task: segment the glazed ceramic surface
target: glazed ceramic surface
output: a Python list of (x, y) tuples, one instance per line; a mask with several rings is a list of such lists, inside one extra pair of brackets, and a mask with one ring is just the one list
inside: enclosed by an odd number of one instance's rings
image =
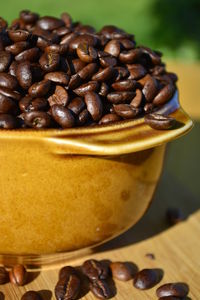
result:
[(161, 173), (166, 143), (187, 132), (192, 126), (192, 122), (179, 106), (177, 92), (172, 100), (163, 107), (161, 112), (167, 115), (169, 114), (177, 119), (177, 126), (174, 130), (161, 131), (155, 130), (144, 124), (143, 118), (111, 125), (58, 131), (53, 129), (44, 131), (24, 130), (0, 131), (0, 195), (1, 199), (0, 212), (1, 216), (0, 229), (0, 254), (4, 257), (9, 256), (19, 260), (19, 257), (37, 256), (77, 250), (94, 246), (112, 238), (136, 223), (142, 216), (148, 207), (157, 184)]

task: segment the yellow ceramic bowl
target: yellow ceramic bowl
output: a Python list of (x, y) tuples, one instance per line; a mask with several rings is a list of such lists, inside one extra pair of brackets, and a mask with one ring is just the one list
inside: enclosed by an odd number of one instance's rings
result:
[(54, 129), (45, 131), (25, 130), (0, 130), (0, 166), (1, 170), (0, 183), (0, 246), (1, 262), (10, 264), (18, 261), (33, 265), (37, 264), (54, 262), (62, 258), (72, 257), (81, 252), (74, 250), (87, 249), (104, 242), (120, 234), (138, 221), (147, 209), (150, 203), (161, 173), (166, 143), (186, 133), (192, 126), (192, 122), (179, 106), (177, 92), (173, 98), (159, 111), (175, 117), (178, 121), (176, 129), (161, 131), (155, 130), (144, 124), (143, 118), (105, 126), (59, 130)]

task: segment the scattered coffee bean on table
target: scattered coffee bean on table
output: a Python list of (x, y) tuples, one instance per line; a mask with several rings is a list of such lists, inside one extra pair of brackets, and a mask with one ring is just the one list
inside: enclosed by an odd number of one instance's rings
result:
[(112, 275), (114, 279), (117, 279), (121, 281), (127, 281), (131, 279), (132, 279), (136, 272), (135, 271), (131, 266), (131, 265), (125, 262), (112, 262), (110, 265), (110, 270), (111, 268)]
[(189, 288), (187, 284), (183, 283), (168, 283), (159, 287), (156, 291), (156, 295), (159, 297), (167, 297), (172, 296), (179, 297), (183, 297), (187, 296), (188, 292), (189, 292)]
[(103, 263), (99, 261), (92, 259), (85, 261), (82, 266), (82, 270), (83, 274), (89, 278), (89, 280), (93, 282), (99, 280), (104, 280), (108, 278), (109, 270), (106, 264)]
[(156, 129), (169, 129), (173, 127), (174, 120), (163, 117), (156, 118), (147, 117), (149, 113), (155, 112), (172, 98), (176, 89), (177, 75), (166, 71), (165, 65), (161, 59), (162, 53), (143, 46), (137, 45), (134, 36), (115, 26), (105, 26), (98, 32), (91, 26), (86, 26), (78, 22), (74, 22), (69, 14), (63, 12), (60, 18), (48, 16), (41, 17), (36, 13), (26, 10), (20, 12), (19, 17), (8, 26), (7, 22), (1, 18), (0, 37), (1, 44), (0, 55), (0, 128), (8, 130), (18, 128), (32, 128), (36, 130), (51, 128), (68, 128), (84, 126), (104, 125), (146, 116), (145, 122)]
[(146, 253), (146, 255), (145, 256), (150, 259), (153, 260), (155, 260), (155, 255), (152, 253)]
[(10, 282), (14, 284), (19, 286), (23, 286), (26, 282), (27, 274), (25, 267), (22, 265), (17, 265), (15, 266), (10, 270), (9, 274)]
[(134, 280), (133, 282), (135, 287), (138, 289), (142, 290), (149, 289), (155, 286), (159, 281), (159, 277), (157, 271), (153, 269), (143, 269), (134, 276)]
[(90, 290), (94, 295), (96, 297), (100, 299), (108, 299), (112, 297), (112, 292), (110, 288), (108, 283), (104, 280), (97, 280), (94, 282), (92, 282), (88, 285), (90, 286)]
[(21, 300), (42, 300), (42, 299), (39, 293), (35, 291), (30, 291), (26, 292), (22, 297)]

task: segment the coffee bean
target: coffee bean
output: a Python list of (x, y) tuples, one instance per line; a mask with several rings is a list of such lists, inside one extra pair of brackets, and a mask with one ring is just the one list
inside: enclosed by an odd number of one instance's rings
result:
[(116, 115), (118, 114), (111, 113), (109, 114), (107, 114), (103, 116), (99, 122), (100, 126), (102, 124), (108, 124), (114, 122), (120, 121), (121, 120), (120, 116)]
[(72, 75), (73, 74), (77, 73), (81, 70), (86, 66), (86, 63), (82, 61), (79, 59), (73, 59), (71, 62), (70, 67)]
[(20, 53), (16, 56), (15, 55), (15, 60), (19, 62), (22, 62), (27, 60), (28, 61), (32, 62), (37, 61), (39, 54), (39, 49), (36, 47), (29, 49), (24, 51)]
[(83, 125), (89, 120), (90, 116), (90, 115), (87, 109), (83, 109), (85, 110), (81, 111), (78, 117), (78, 123), (77, 121), (78, 125), (82, 126)]
[(103, 112), (103, 107), (102, 102), (100, 97), (97, 93), (93, 92), (90, 91), (85, 94), (85, 98), (84, 98), (87, 108), (87, 109), (91, 115), (94, 121), (96, 121), (100, 120), (101, 117)]
[(15, 56), (17, 55), (28, 48), (31, 45), (26, 41), (22, 41), (20, 42), (16, 42), (16, 43), (6, 47), (5, 49), (8, 53), (9, 52)]
[(114, 105), (114, 112), (121, 117), (125, 119), (130, 119), (134, 118), (140, 113), (140, 109), (139, 108), (135, 108), (128, 104), (117, 104), (119, 105)]
[(75, 27), (75, 31), (80, 33), (82, 34), (84, 33), (95, 34), (96, 31), (95, 28), (89, 25), (85, 25), (79, 24), (79, 25)]
[(85, 96), (86, 93), (91, 91), (96, 92), (98, 91), (99, 87), (99, 83), (96, 81), (90, 81), (87, 83), (83, 84), (74, 90), (74, 94), (75, 93), (79, 96), (83, 96), (81, 97)]
[(69, 77), (66, 73), (62, 72), (49, 72), (51, 73), (47, 73), (44, 77), (46, 79), (60, 84), (67, 85), (68, 85), (69, 81)]
[(146, 255), (145, 256), (150, 259), (153, 260), (155, 260), (155, 255), (152, 253), (146, 253)]
[(71, 29), (64, 26), (63, 27), (59, 27), (59, 28), (54, 30), (53, 32), (54, 32), (59, 36), (61, 37), (69, 33), (71, 33)]
[(18, 64), (16, 61), (13, 61), (10, 66), (9, 69), (8, 73), (13, 76), (16, 77), (17, 68)]
[(9, 89), (15, 90), (17, 88), (18, 84), (18, 83), (15, 77), (9, 74), (3, 72), (1, 73), (0, 74), (0, 86), (5, 87)]
[(16, 265), (10, 270), (9, 274), (10, 282), (14, 284), (19, 286), (23, 286), (26, 282), (27, 273), (25, 267), (22, 265)]
[(133, 278), (134, 274), (133, 270), (129, 264), (128, 263), (116, 262), (112, 262), (110, 265), (110, 267), (112, 274), (113, 277), (121, 281), (127, 281)]
[(117, 92), (112, 92), (107, 95), (107, 97), (108, 101), (109, 101), (114, 104), (122, 103), (126, 102), (130, 100), (135, 96), (135, 92), (127, 91), (119, 91)]
[(109, 80), (113, 78), (116, 73), (115, 69), (112, 67), (108, 67), (104, 69), (99, 71), (94, 75), (93, 74), (92, 80), (99, 81), (101, 82)]
[(105, 47), (104, 50), (106, 52), (113, 56), (118, 57), (120, 53), (121, 49), (121, 43), (117, 40), (112, 40), (108, 42)]
[(143, 95), (144, 95), (147, 102), (151, 102), (154, 98), (158, 92), (156, 79), (153, 79), (155, 78), (149, 75), (146, 76), (148, 76), (146, 81), (142, 90)]
[(38, 98), (32, 99), (31, 97), (27, 96), (23, 98), (19, 101), (19, 106), (22, 112), (39, 111), (46, 111), (48, 108), (48, 101), (44, 98)]
[(0, 51), (0, 72), (3, 72), (7, 70), (12, 61), (12, 59), (11, 54), (5, 51)]
[(135, 42), (132, 40), (125, 38), (122, 38), (118, 39), (118, 40), (123, 47), (123, 48), (127, 50), (131, 50), (131, 49), (135, 48)]
[(48, 99), (48, 101), (51, 107), (52, 106), (55, 104), (66, 106), (69, 100), (69, 96), (67, 90), (61, 86), (57, 85), (53, 95), (51, 95)]
[(18, 42), (25, 41), (29, 38), (30, 34), (28, 31), (23, 30), (19, 29), (21, 30), (8, 30), (8, 35), (10, 39), (14, 42)]
[[(95, 74), (98, 69), (98, 65), (95, 63), (91, 63), (87, 65), (83, 68), (77, 73), (83, 81), (84, 80), (90, 80), (93, 75), (94, 74)], [(93, 79), (91, 80), (95, 80), (97, 79)]]
[(29, 94), (34, 98), (38, 97), (42, 97), (46, 95), (48, 92), (50, 88), (51, 84), (52, 83), (48, 80), (42, 80), (42, 81), (34, 83), (28, 90)]
[(140, 107), (142, 102), (143, 96), (142, 92), (140, 91), (142, 90), (136, 89), (136, 94), (130, 103), (130, 105), (134, 107), (135, 108), (136, 108)]
[(115, 67), (115, 69), (117, 72), (117, 76), (115, 80), (118, 81), (119, 81), (128, 77), (130, 73), (129, 72), (127, 68), (123, 67)]
[(161, 63), (161, 59), (160, 56), (149, 48), (147, 47), (141, 47), (139, 48), (142, 52), (143, 53), (147, 54), (151, 59), (153, 64), (155, 65), (159, 65)]
[(73, 99), (68, 106), (68, 108), (76, 114), (78, 115), (85, 107), (85, 104), (83, 100), (81, 99), (83, 98), (77, 97)]
[(0, 128), (7, 129), (14, 129), (18, 127), (18, 123), (16, 118), (13, 116), (9, 114), (1, 114), (0, 117)]
[(188, 296), (187, 295), (189, 291), (189, 288), (187, 284), (183, 283), (168, 283), (159, 287), (156, 291), (157, 298), (158, 297), (167, 297), (171, 296), (182, 297)]
[(0, 85), (0, 94), (5, 95), (3, 96), (9, 97), (15, 100), (20, 100), (21, 96), (20, 95), (17, 91), (13, 91), (5, 87), (1, 87)]
[(30, 62), (26, 61), (18, 64), (16, 72), (16, 76), (19, 83), (22, 88), (26, 90), (27, 89), (31, 86), (32, 82), (32, 73), (31, 66)]
[(99, 280), (93, 282), (89, 284), (90, 290), (94, 295), (96, 297), (99, 299), (108, 299), (112, 297), (112, 293), (110, 288), (108, 284), (105, 280), (101, 280), (97, 279)]
[(25, 124), (29, 127), (40, 129), (45, 128), (49, 128), (51, 126), (52, 122), (51, 116), (47, 113), (42, 111), (32, 111), (24, 114), (24, 118)]
[(175, 73), (171, 72), (167, 72), (167, 74), (171, 79), (174, 84), (178, 79), (178, 77)]
[(59, 45), (55, 44), (51, 45), (50, 45), (45, 48), (45, 52), (50, 53), (54, 52), (55, 53), (60, 54), (62, 55), (67, 53), (68, 49), (68, 45), (66, 44)]
[(112, 88), (117, 91), (133, 91), (131, 90), (135, 89), (136, 85), (136, 81), (130, 79), (126, 79), (126, 80), (116, 82), (112, 84)]
[(55, 290), (55, 295), (57, 300), (72, 300), (77, 299), (78, 295), (80, 292), (80, 287), (81, 283), (79, 277), (78, 278), (77, 274), (69, 274), (68, 276), (60, 278), (56, 285)]
[(37, 13), (34, 13), (28, 10), (24, 10), (20, 12), (20, 19), (26, 24), (33, 24), (38, 20), (39, 16)]
[(119, 60), (123, 63), (127, 64), (131, 64), (137, 61), (140, 57), (142, 53), (140, 49), (136, 48), (137, 49), (133, 49), (126, 51), (122, 51), (119, 56)]
[(46, 16), (41, 18), (37, 21), (37, 26), (44, 30), (47, 30), (51, 31), (56, 29), (62, 26), (64, 26), (64, 24), (63, 20), (53, 17)]
[(92, 259), (85, 261), (82, 266), (82, 272), (93, 282), (95, 282), (99, 280), (106, 279), (108, 276), (108, 269), (107, 265), (106, 265), (99, 261)]
[(152, 103), (146, 103), (144, 106), (144, 111), (146, 114), (151, 113), (152, 113), (155, 107), (156, 106)]
[(142, 290), (149, 289), (155, 286), (158, 282), (158, 277), (157, 272), (153, 269), (143, 269), (134, 276), (134, 286), (138, 289)]
[(66, 266), (62, 268), (61, 268), (59, 272), (59, 279), (66, 279), (66, 278), (71, 276), (72, 275), (77, 274), (77, 272), (75, 268), (70, 266)]
[(21, 300), (42, 300), (42, 299), (39, 293), (35, 291), (30, 291), (26, 292), (22, 297)]
[(105, 97), (106, 97), (109, 92), (109, 86), (105, 83), (103, 82), (101, 85), (99, 92), (99, 95)]
[(10, 114), (17, 115), (18, 113), (18, 108), (16, 104), (13, 100), (8, 97), (4, 96), (5, 95), (0, 94), (0, 114)]
[(65, 12), (61, 14), (61, 18), (65, 24), (65, 25), (67, 28), (71, 28), (72, 26), (72, 19), (70, 15), (67, 13)]
[(114, 57), (103, 51), (99, 51), (98, 54), (100, 63), (103, 68), (111, 67), (115, 67), (117, 64), (117, 59)]
[(69, 88), (72, 90), (76, 89), (77, 87), (81, 85), (82, 81), (82, 80), (81, 76), (77, 73), (77, 74), (72, 75), (69, 82)]
[(187, 298), (179, 297), (170, 296), (168, 297), (162, 297), (157, 300), (189, 300), (189, 298), (185, 299)]
[(4, 267), (0, 267), (0, 285), (5, 284), (8, 280), (8, 273)]
[(69, 128), (74, 126), (75, 124), (75, 119), (71, 111), (67, 108), (66, 108), (61, 105), (53, 105), (51, 109), (52, 115), (52, 116), (57, 123), (63, 128)]
[(174, 225), (179, 223), (183, 221), (184, 219), (185, 221), (185, 217), (182, 211), (180, 210), (182, 209), (176, 208), (168, 208), (167, 213), (166, 211), (166, 216), (167, 220), (170, 225)]
[(84, 43), (80, 43), (77, 48), (77, 54), (79, 58), (83, 61), (87, 63), (90, 63), (96, 60), (97, 58), (97, 52), (93, 47), (88, 45), (89, 44)]
[(78, 35), (78, 34), (74, 32), (71, 32), (63, 36), (60, 43), (61, 45), (64, 44), (68, 44), (69, 45), (71, 41), (73, 41)]
[(130, 65), (127, 65), (130, 75), (129, 74), (129, 79), (133, 79), (137, 80), (143, 77), (147, 74), (147, 71), (142, 65), (138, 64), (134, 64)]
[(144, 119), (145, 123), (147, 124), (154, 129), (160, 130), (164, 130), (172, 128), (175, 125), (176, 121), (174, 118), (166, 116), (161, 115), (156, 113), (152, 113), (145, 116)]
[(164, 72), (165, 74), (165, 67), (163, 66), (157, 65), (151, 70), (150, 70), (153, 75), (155, 76), (162, 75)]
[(161, 105), (165, 103), (172, 98), (173, 95), (175, 90), (174, 86), (171, 84), (169, 84), (167, 85), (160, 90), (154, 99), (153, 102), (156, 105)]
[(98, 41), (98, 40), (97, 36), (86, 34), (81, 34), (83, 35), (79, 35), (73, 39), (71, 41), (69, 45), (69, 49), (72, 51), (74, 51), (78, 48), (79, 44), (85, 43), (89, 46), (91, 46), (95, 47), (97, 45)]
[(57, 53), (52, 52), (50, 53), (45, 53), (40, 57), (39, 62), (41, 67), (44, 71), (49, 72), (55, 71), (58, 67), (60, 62), (60, 55)]

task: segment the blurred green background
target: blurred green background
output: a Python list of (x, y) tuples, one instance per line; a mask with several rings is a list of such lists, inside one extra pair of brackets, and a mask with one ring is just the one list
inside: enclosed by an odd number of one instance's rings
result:
[(184, 61), (195, 61), (200, 59), (200, 0), (56, 0), (7, 0), (5, 1), (1, 0), (0, 9), (1, 7), (1, 16), (10, 21), (18, 16), (19, 11), (23, 9), (29, 9), (38, 12), (42, 15), (50, 15), (59, 16), (61, 12), (65, 11), (70, 13), (74, 20), (80, 20), (86, 24), (91, 24), (99, 29), (105, 24), (116, 25), (136, 35), (136, 41), (140, 44), (147, 45), (155, 49), (159, 49), (164, 52), (165, 56), (175, 59), (180, 59)]

